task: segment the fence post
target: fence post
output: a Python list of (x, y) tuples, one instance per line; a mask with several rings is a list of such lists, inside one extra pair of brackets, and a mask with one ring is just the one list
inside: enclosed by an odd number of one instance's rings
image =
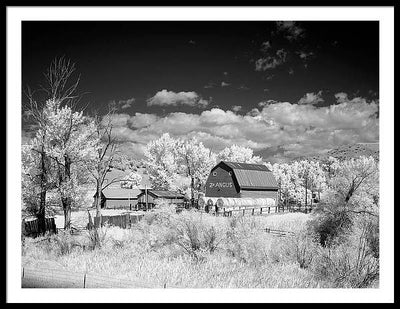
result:
[(86, 288), (86, 271), (84, 274), (83, 287), (84, 288)]

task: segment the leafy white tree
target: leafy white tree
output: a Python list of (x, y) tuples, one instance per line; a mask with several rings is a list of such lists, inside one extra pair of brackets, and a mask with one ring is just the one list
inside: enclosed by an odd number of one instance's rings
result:
[(204, 189), (207, 178), (212, 168), (216, 164), (216, 159), (214, 154), (200, 142), (195, 137), (188, 140), (183, 140), (181, 139), (176, 141), (179, 168), (179, 172), (189, 178), (190, 178), (190, 195), (192, 206), (194, 205), (195, 194)]
[(280, 202), (284, 202), (285, 206), (287, 206), (290, 200), (295, 200), (294, 193), (293, 195), (295, 185), (292, 181), (293, 178), (291, 166), (286, 163), (280, 163), (282, 164), (277, 163), (273, 164), (267, 163), (267, 167), (272, 171), (277, 182), (279, 188), (278, 193), (278, 197)]
[[(72, 106), (76, 98), (75, 91), (79, 82), (79, 76), (72, 84), (70, 78), (75, 70), (75, 66), (63, 58), (56, 59), (50, 65), (47, 71), (44, 75), (46, 79), (46, 85), (40, 88), (45, 92), (48, 99), (37, 101), (34, 97), (35, 90), (32, 92), (29, 87), (26, 93), (28, 100), (28, 106), (24, 108), (24, 114), (29, 120), (33, 120), (33, 124), (36, 129), (34, 141), (28, 147), (23, 150), (23, 155), (26, 160), (22, 162), (25, 172), (25, 176), (30, 175), (31, 184), (38, 189), (39, 201), (35, 203), (35, 199), (32, 195), (31, 202), (38, 204), (38, 209), (36, 214), (39, 220), (39, 232), (45, 232), (46, 197), (54, 170), (49, 169), (54, 162), (50, 162), (49, 143), (53, 140), (55, 132), (49, 121), (53, 120), (50, 112), (52, 104), (64, 105), (68, 105)], [(31, 192), (26, 185), (29, 178), (25, 177), (23, 184), (25, 192)], [(53, 138), (49, 138), (51, 133)], [(36, 170), (33, 172), (32, 166)]]
[(62, 106), (61, 101), (55, 100), (47, 100), (44, 112), (47, 122), (47, 134), (45, 146), (46, 152), (50, 158), (56, 162), (58, 183), (57, 187), (64, 213), (64, 229), (70, 229), (71, 213), (73, 202), (77, 192), (77, 188), (81, 174), (86, 169), (75, 169), (75, 173), (73, 173), (73, 166), (77, 165), (81, 162), (88, 162), (92, 160), (98, 145), (95, 135), (95, 131), (96, 127), (91, 119), (83, 115), (83, 112), (75, 112), (71, 107), (66, 105)]
[(39, 221), (39, 233), (45, 233), (45, 228), (44, 223), (46, 211), (46, 201), (47, 193), (54, 185), (53, 169), (51, 160), (46, 155), (42, 146), (42, 142), (37, 137), (26, 145), (22, 145), (22, 170), (21, 168), (22, 176), (22, 199), (23, 213), (27, 215), (33, 215), (37, 217)]
[(158, 139), (150, 142), (146, 147), (144, 154), (145, 154), (145, 158), (144, 162), (146, 166), (146, 169), (149, 175), (149, 179), (153, 188), (169, 190), (176, 190), (176, 180), (178, 172), (178, 156), (176, 148), (177, 144), (176, 140), (170, 137), (169, 133), (165, 133)]
[[(320, 192), (323, 188), (325, 184), (325, 176), (323, 170), (317, 161), (307, 160), (302, 160), (298, 162), (298, 167), (297, 171), (300, 179), (302, 179), (302, 184), (305, 189), (304, 193), (305, 193), (304, 203), (307, 208), (309, 202), (312, 204), (313, 199), (308, 196), (312, 195), (314, 191)], [(307, 192), (310, 191), (310, 194)]]
[(222, 161), (237, 162), (241, 163), (258, 164), (262, 164), (262, 158), (259, 156), (254, 156), (253, 151), (251, 148), (235, 145), (231, 145), (233, 146), (227, 147), (220, 152), (218, 153), (217, 158), (218, 161)]
[(122, 188), (126, 188), (131, 189), (139, 186), (142, 180), (142, 176), (141, 175), (137, 173), (132, 171), (126, 176), (121, 179), (120, 184)]

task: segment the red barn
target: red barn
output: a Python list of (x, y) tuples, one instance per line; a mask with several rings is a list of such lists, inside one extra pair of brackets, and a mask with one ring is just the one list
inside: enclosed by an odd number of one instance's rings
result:
[(250, 164), (221, 161), (212, 169), (206, 183), (205, 194), (206, 197), (223, 197), (246, 198), (273, 198), (277, 202), (278, 194), (278, 186), (275, 178), (273, 174), (265, 165), (259, 164)]

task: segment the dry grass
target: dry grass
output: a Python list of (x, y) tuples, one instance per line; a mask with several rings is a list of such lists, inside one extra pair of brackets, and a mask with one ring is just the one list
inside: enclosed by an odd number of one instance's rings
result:
[(233, 217), (217, 217), (192, 211), (184, 211), (178, 215), (172, 208), (165, 207), (155, 212), (149, 212), (134, 228), (125, 230), (115, 227), (104, 228), (104, 241), (102, 247), (94, 249), (90, 247), (90, 238), (86, 235), (64, 237), (60, 235), (26, 240), (23, 261), (24, 266), (41, 266), (43, 260), (49, 261), (71, 271), (87, 271), (123, 279), (142, 280), (156, 288), (166, 287), (189, 288), (307, 288), (334, 287), (333, 283), (315, 274), (311, 266), (310, 253), (311, 248), (304, 237), (287, 238), (276, 238), (263, 231), (264, 227), (302, 232), (310, 216), (302, 213), (289, 213), (280, 215)]

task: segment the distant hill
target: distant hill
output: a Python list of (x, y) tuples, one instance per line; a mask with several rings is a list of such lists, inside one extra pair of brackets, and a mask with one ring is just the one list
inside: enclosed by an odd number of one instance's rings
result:
[(305, 157), (300, 157), (293, 159), (296, 160), (307, 159), (311, 160), (318, 161), (326, 159), (331, 156), (336, 158), (340, 160), (344, 160), (352, 158), (356, 158), (362, 156), (373, 156), (377, 160), (379, 160), (379, 143), (357, 143), (357, 144), (342, 146), (332, 149), (323, 154)]

